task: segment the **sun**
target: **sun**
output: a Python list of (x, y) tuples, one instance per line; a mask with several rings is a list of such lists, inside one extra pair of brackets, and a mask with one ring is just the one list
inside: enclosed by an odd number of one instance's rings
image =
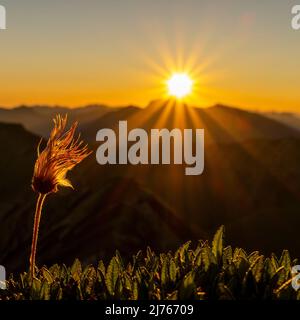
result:
[(169, 95), (178, 98), (176, 99), (181, 99), (187, 96), (192, 93), (193, 85), (193, 81), (189, 75), (185, 73), (176, 73), (171, 76), (171, 77), (167, 82), (167, 86)]

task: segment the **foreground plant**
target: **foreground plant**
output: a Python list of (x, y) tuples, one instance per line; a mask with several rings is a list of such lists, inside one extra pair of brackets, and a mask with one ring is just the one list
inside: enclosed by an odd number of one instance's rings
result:
[(67, 172), (71, 170), (91, 153), (88, 150), (87, 145), (83, 145), (83, 141), (80, 140), (80, 136), (74, 138), (75, 133), (77, 126), (77, 122), (73, 123), (69, 130), (65, 131), (67, 122), (67, 116), (63, 117), (57, 115), (54, 119), (54, 127), (51, 132), (50, 137), (44, 150), (40, 153), (40, 143), (38, 146), (38, 156), (34, 167), (34, 171), (32, 181), (32, 187), (34, 191), (38, 193), (34, 222), (30, 261), (30, 275), (32, 280), (35, 275), (35, 261), (39, 227), (43, 205), (47, 195), (58, 192), (58, 186), (69, 187), (73, 188), (72, 184), (66, 177)]
[(7, 281), (7, 290), (0, 290), (0, 300), (144, 300), (189, 300), (193, 299), (204, 300), (300, 300), (300, 291), (294, 290), (291, 282), (295, 281), (292, 271), (292, 266), (299, 264), (298, 259), (292, 259), (288, 251), (284, 250), (280, 257), (273, 254), (267, 257), (262, 255), (257, 251), (249, 253), (242, 249), (224, 245), (224, 226), (216, 232), (212, 243), (200, 240), (197, 245), (190, 242), (185, 243), (176, 251), (157, 254), (149, 248), (144, 253), (140, 251), (129, 260), (124, 260), (118, 251), (109, 263), (101, 261), (96, 265), (82, 265), (77, 258), (71, 267), (56, 264), (47, 269), (44, 265), (37, 273), (33, 283), (27, 273), (11, 275)]

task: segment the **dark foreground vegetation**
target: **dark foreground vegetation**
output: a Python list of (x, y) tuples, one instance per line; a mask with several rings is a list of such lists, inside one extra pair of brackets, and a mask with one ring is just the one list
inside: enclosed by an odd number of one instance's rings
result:
[(0, 300), (24, 300), (28, 299), (47, 300), (63, 300), (148, 299), (157, 300), (166, 299), (170, 300), (199, 299), (217, 300), (221, 299), (238, 300), (300, 299), (300, 295), (292, 287), (291, 267), (297, 264), (297, 260), (292, 260), (288, 251), (284, 251), (279, 258), (274, 255), (265, 257), (256, 251), (248, 254), (242, 249), (224, 245), (224, 229), (222, 226), (217, 232), (211, 245), (206, 241), (200, 241), (194, 249), (190, 242), (184, 244), (175, 252), (155, 254), (149, 247), (145, 253), (139, 252), (126, 265), (118, 251), (107, 266), (100, 260), (98, 266), (87, 266), (83, 268), (79, 260), (75, 260), (74, 264), (70, 267), (63, 265), (54, 265), (49, 268), (43, 267), (37, 271), (37, 275), (32, 284), (28, 273), (11, 275), (7, 282), (7, 290), (0, 290)]

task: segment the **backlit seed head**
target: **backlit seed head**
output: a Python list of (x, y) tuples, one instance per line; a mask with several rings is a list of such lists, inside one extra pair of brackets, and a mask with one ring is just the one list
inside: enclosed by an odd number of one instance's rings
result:
[(72, 187), (71, 182), (66, 177), (67, 172), (71, 170), (91, 153), (88, 150), (87, 145), (83, 145), (79, 135), (75, 140), (74, 136), (77, 126), (77, 122), (73, 124), (69, 130), (65, 131), (68, 116), (62, 117), (58, 114), (54, 119), (54, 127), (52, 130), (46, 146), (44, 150), (40, 153), (40, 143), (38, 147), (38, 157), (35, 164), (32, 182), (32, 187), (34, 191), (43, 194), (47, 194), (57, 192), (59, 186)]

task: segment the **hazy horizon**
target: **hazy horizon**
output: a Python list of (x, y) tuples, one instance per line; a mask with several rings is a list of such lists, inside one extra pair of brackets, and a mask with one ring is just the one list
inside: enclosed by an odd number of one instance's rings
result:
[[(143, 109), (158, 101), (165, 101), (162, 99), (156, 99), (148, 102), (146, 105), (130, 104), (124, 104), (116, 105), (104, 103), (99, 103), (97, 102), (93, 103), (89, 103), (82, 105), (73, 105), (51, 104), (19, 104), (10, 106), (0, 105), (0, 109), (11, 110), (16, 109), (21, 107), (32, 108), (38, 107), (53, 108), (66, 108), (71, 110), (74, 109), (84, 108), (92, 106), (97, 106), (101, 107), (101, 106), (114, 109), (122, 108), (126, 108), (132, 106)], [(189, 107), (203, 109), (212, 108), (216, 106), (221, 106), (257, 113), (279, 113), (277, 114), (283, 113), (292, 114), (300, 116), (300, 110), (293, 111), (285, 110), (263, 110), (253, 109), (247, 108), (243, 106), (233, 105), (226, 104), (221, 102), (217, 102), (211, 105), (203, 106), (192, 105), (188, 104)]]
[(276, 2), (272, 1), (220, 0), (175, 0), (171, 2), (166, 0), (117, 0), (57, 1), (28, 0), (21, 3), (16, 0), (0, 0), (7, 10), (7, 30), (0, 32), (1, 52), (0, 105), (9, 108), (20, 105), (53, 105), (80, 106), (98, 103), (111, 106), (128, 105), (146, 106), (149, 101), (166, 97), (165, 81), (174, 71), (185, 71), (191, 74), (198, 86), (189, 101), (192, 105), (208, 107), (219, 103), (255, 111), (300, 112), (300, 80), (296, 72), (300, 66), (300, 32), (291, 29), (291, 9), (295, 1)]

